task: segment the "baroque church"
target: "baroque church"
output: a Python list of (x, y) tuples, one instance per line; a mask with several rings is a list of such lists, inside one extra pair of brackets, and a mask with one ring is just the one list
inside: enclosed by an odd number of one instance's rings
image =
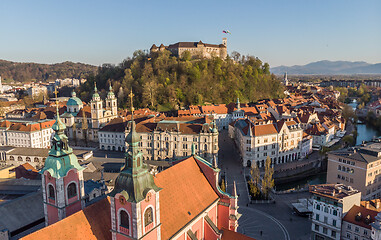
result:
[(42, 176), (43, 199), (46, 227), (21, 238), (25, 240), (34, 239), (134, 239), (189, 239), (221, 240), (235, 239), (250, 240), (251, 238), (236, 232), (240, 215), (238, 211), (238, 199), (235, 184), (231, 194), (221, 190), (218, 184), (219, 172), (216, 162), (212, 164), (195, 154), (194, 148), (191, 156), (177, 161), (175, 165), (155, 175), (151, 174), (147, 166), (142, 159), (142, 154), (137, 146), (141, 137), (137, 134), (132, 110), (131, 130), (126, 139), (129, 147), (125, 157), (125, 165), (117, 177), (112, 191), (98, 201), (88, 206), (84, 205), (84, 189), (83, 170), (68, 143), (68, 139), (65, 133), (65, 125), (58, 114), (53, 128), (55, 132), (50, 151), (44, 167), (40, 172)]
[[(110, 85), (108, 94), (104, 102), (102, 100), (95, 85), (94, 89), (94, 93), (90, 102), (89, 106), (84, 106), (84, 105), (81, 99), (77, 97), (74, 91), (72, 93), (72, 97), (68, 100), (66, 112), (60, 116), (67, 128), (66, 128), (65, 132), (67, 136), (71, 139), (75, 138), (80, 139), (85, 139), (87, 136), (87, 140), (98, 142), (98, 133), (99, 129), (106, 125), (108, 122), (117, 117), (117, 99), (114, 94), (111, 85)], [(102, 105), (105, 101), (105, 106)]]

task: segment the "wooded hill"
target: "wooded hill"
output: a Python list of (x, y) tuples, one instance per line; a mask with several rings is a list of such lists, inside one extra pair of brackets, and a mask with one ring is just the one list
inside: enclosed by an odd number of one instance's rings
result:
[(87, 75), (92, 74), (96, 74), (97, 68), (96, 66), (80, 63), (66, 62), (54, 64), (23, 63), (20, 63), (3, 60), (0, 60), (0, 75), (4, 80), (8, 80), (21, 81), (21, 82), (34, 80), (41, 81), (69, 78), (86, 78)]
[(133, 56), (126, 59), (117, 66), (106, 64), (100, 67), (97, 75), (88, 77), (88, 81), (79, 90), (82, 100), (89, 101), (92, 95), (95, 81), (102, 97), (105, 97), (111, 82), (115, 94), (117, 94), (120, 107), (129, 107), (128, 95), (132, 86), (135, 97), (134, 104), (138, 107), (147, 107), (161, 111), (173, 110), (179, 107), (193, 104), (218, 103), (230, 103), (239, 97), (242, 102), (254, 102), (259, 99), (268, 98), (277, 98), (283, 96), (283, 87), (273, 74), (269, 73), (269, 65), (252, 56), (242, 56), (237, 53), (234, 54), (234, 60), (229, 57), (225, 60), (219, 58), (207, 59), (191, 59), (190, 54), (185, 54), (180, 58), (171, 56), (170, 52), (160, 52), (149, 55), (141, 51), (136, 51)]

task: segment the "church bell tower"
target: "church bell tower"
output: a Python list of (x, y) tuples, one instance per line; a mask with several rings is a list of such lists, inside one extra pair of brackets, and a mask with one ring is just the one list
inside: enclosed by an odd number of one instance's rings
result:
[(112, 116), (117, 117), (117, 100), (113, 91), (111, 84), (110, 83), (109, 91), (107, 95), (106, 102), (106, 109), (111, 111)]
[[(109, 193), (111, 205), (111, 231), (113, 240), (130, 239), (140, 239), (144, 240), (149, 239), (161, 239), (160, 209), (159, 202), (159, 192), (161, 189), (154, 182), (153, 176), (149, 173), (149, 169), (143, 162), (143, 154), (139, 151), (138, 146), (140, 139), (136, 131), (133, 116), (133, 107), (131, 107), (132, 116), (130, 124), (131, 130), (126, 139), (129, 147), (125, 157), (125, 164), (124, 168), (116, 179), (115, 184), (115, 188)], [(132, 99), (133, 95), (131, 90), (130, 98), (132, 106)]]
[(97, 88), (95, 83), (94, 91), (94, 95), (93, 93), (92, 99), (90, 103), (91, 107), (91, 113), (92, 127), (95, 128), (100, 128), (101, 122), (102, 117), (103, 119), (103, 106), (102, 101), (98, 93)]
[[(40, 172), (42, 179), (43, 199), (45, 219), (45, 226), (50, 225), (84, 208), (84, 187), (83, 172), (84, 168), (79, 165), (78, 160), (72, 149), (68, 144), (68, 138), (64, 132), (66, 127), (64, 123), (60, 120), (58, 108), (58, 103), (56, 100), (56, 110), (57, 112), (56, 121), (51, 128), (55, 131), (52, 141), (52, 145), (43, 168)], [(57, 89), (56, 92), (55, 90), (57, 100)]]

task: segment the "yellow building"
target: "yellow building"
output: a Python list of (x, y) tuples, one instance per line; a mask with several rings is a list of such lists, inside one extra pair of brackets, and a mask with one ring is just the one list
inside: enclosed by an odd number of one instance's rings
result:
[(15, 173), (14, 168), (16, 167), (12, 166), (8, 166), (0, 168), (0, 179), (16, 178), (15, 177)]

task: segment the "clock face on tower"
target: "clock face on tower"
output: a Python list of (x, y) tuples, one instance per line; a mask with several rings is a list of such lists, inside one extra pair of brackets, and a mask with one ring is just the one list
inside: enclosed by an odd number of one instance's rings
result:
[(120, 196), (119, 199), (120, 204), (125, 205), (126, 201), (124, 197), (122, 196)]
[(149, 192), (150, 193), (147, 193), (145, 201), (148, 202), (149, 202), (152, 196), (153, 195)]

